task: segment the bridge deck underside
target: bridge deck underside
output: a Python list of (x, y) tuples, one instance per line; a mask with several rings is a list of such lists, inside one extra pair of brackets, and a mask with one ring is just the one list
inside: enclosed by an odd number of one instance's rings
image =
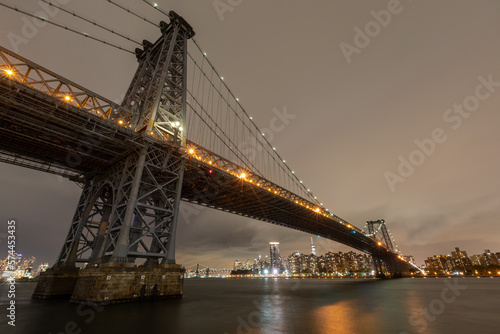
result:
[(183, 200), (216, 209), (279, 225), (309, 233), (316, 234), (329, 239), (337, 241), (370, 254), (374, 252), (377, 246), (374, 240), (352, 230), (346, 226), (302, 206), (296, 204), (290, 200), (274, 194), (232, 175), (203, 164), (192, 158), (186, 166), (183, 185), (182, 196)]
[(56, 100), (48, 95), (25, 86), (17, 82), (6, 80), (0, 80), (0, 161), (62, 175), (68, 177), (81, 175), (101, 170), (111, 165), (125, 155), (132, 148), (131, 141), (134, 136), (134, 132), (130, 130), (113, 124), (62, 101)]

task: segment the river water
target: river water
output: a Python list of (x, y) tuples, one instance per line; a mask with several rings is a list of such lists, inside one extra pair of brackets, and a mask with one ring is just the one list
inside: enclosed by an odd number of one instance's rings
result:
[(184, 298), (175, 300), (163, 300), (140, 303), (93, 306), (72, 304), (65, 300), (34, 300), (30, 298), (36, 283), (16, 283), (16, 327), (8, 326), (7, 310), (8, 300), (6, 284), (2, 284), (0, 290), (0, 333), (38, 334), (117, 333), (217, 333), (221, 334), (256, 333), (280, 333), (405, 334), (409, 333), (450, 334), (500, 334), (500, 278), (411, 278), (392, 280), (362, 279), (298, 279), (270, 278), (248, 279), (185, 279)]

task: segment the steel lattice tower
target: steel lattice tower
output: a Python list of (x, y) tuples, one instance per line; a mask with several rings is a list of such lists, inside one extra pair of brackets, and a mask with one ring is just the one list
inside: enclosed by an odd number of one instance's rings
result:
[[(69, 233), (57, 262), (57, 266), (74, 266), (76, 262), (100, 263), (105, 262), (133, 262), (138, 258), (145, 258), (147, 264), (162, 263), (175, 263), (175, 234), (183, 175), (183, 162), (181, 148), (185, 146), (184, 125), (186, 109), (186, 74), (187, 42), (194, 34), (190, 25), (174, 12), (170, 12), (171, 23), (160, 22), (162, 35), (156, 43), (143, 42), (144, 49), (135, 49), (139, 65), (126, 94), (122, 106), (134, 112), (133, 119), (122, 119), (142, 135), (136, 140), (139, 148), (132, 150), (129, 155), (110, 169), (97, 172), (86, 179), (77, 209)], [(156, 144), (154, 139), (171, 142), (173, 150), (165, 150), (166, 146)], [(101, 218), (95, 222), (94, 217)]]
[[(374, 221), (367, 221), (366, 223), (368, 231), (366, 235), (374, 238), (379, 241), (379, 245), (384, 244), (386, 252), (394, 253), (395, 251), (394, 245), (387, 229), (386, 225), (385, 220), (382, 219)], [(385, 276), (384, 271), (392, 274), (401, 275), (404, 269), (400, 261), (396, 258), (392, 256), (388, 256), (382, 252), (379, 254), (373, 254), (373, 258), (376, 271), (378, 276)]]
[(379, 233), (381, 234), (381, 241), (382, 239), (389, 250), (394, 251), (394, 247), (387, 229), (385, 222), (385, 220), (381, 219), (382, 220), (371, 221), (367, 221), (368, 231), (368, 235), (373, 236), (374, 236)]

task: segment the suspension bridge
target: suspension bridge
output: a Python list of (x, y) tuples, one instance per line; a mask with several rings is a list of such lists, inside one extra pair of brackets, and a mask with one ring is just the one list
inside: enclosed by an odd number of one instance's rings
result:
[[(162, 12), (168, 21), (157, 24), (144, 18), (140, 18), (158, 27), (161, 36), (154, 42), (129, 40), (138, 46), (133, 52), (139, 64), (122, 103), (118, 104), (4, 48), (0, 47), (0, 161), (65, 177), (79, 184), (82, 192), (66, 238), (56, 264), (40, 278), (34, 296), (44, 298), (66, 295), (73, 301), (112, 302), (141, 300), (145, 297), (169, 297), (182, 295), (184, 268), (175, 262), (175, 233), (179, 215), (179, 203), (184, 201), (321, 236), (344, 244), (373, 256), (379, 275), (400, 276), (407, 272), (408, 265), (387, 237), (385, 222), (370, 223), (367, 233), (329, 211), (306, 187), (271, 144), (229, 88), (194, 38), (195, 32), (189, 23), (174, 12), (165, 13), (153, 3), (143, 1), (154, 9)], [(27, 15), (34, 15), (15, 7), (1, 5)], [(73, 12), (75, 17), (106, 28)], [(115, 2), (107, 0), (121, 10), (127, 10)], [(52, 24), (57, 23), (36, 17)], [(63, 27), (75, 33), (79, 31)], [(119, 46), (106, 42), (111, 47)]]

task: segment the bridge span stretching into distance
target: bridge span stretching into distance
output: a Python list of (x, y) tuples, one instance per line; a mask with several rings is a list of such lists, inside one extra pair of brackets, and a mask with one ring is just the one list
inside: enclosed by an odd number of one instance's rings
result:
[[(332, 213), (307, 189), (262, 133), (217, 72), (193, 37), (195, 32), (186, 21), (174, 12), (169, 12), (169, 23), (162, 22), (158, 25), (162, 36), (154, 42), (143, 41), (135, 51), (138, 67), (122, 103), (117, 104), (4, 48), (0, 48), (0, 161), (66, 177), (81, 185), (82, 193), (57, 262), (39, 281), (35, 296), (43, 298), (70, 294), (73, 301), (130, 301), (150, 297), (182, 296), (183, 267), (175, 263), (175, 236), (180, 200), (313, 234), (339, 242), (373, 256), (378, 275), (400, 276), (407, 272), (409, 266), (392, 244), (383, 220), (369, 222), (369, 231), (363, 231)], [(78, 262), (87, 264), (85, 269), (79, 269)]]

